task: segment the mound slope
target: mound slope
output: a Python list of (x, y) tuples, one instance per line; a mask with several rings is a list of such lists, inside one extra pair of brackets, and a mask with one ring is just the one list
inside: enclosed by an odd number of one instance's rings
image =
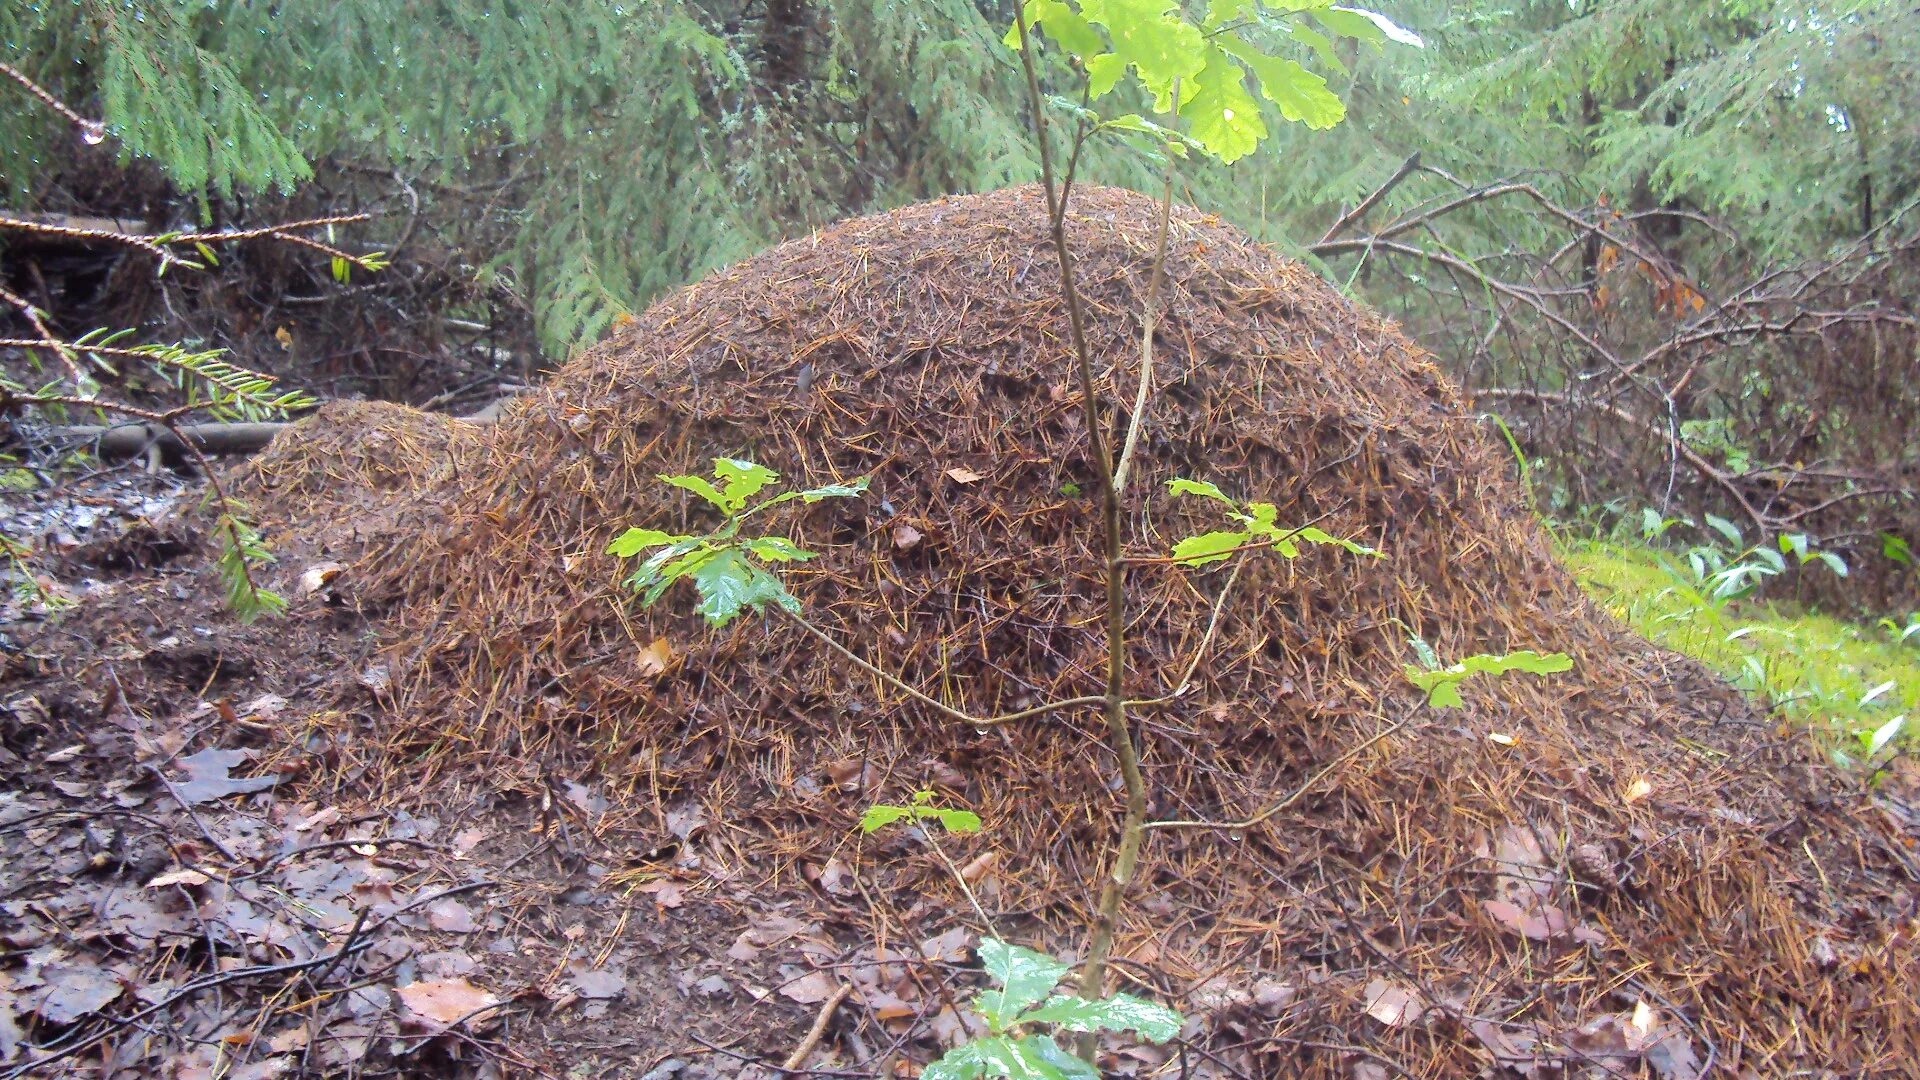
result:
[[(1288, 1072), (1342, 1077), (1377, 1055), (1415, 1075), (1468, 1075), (1483, 1067), (1546, 1077), (1603, 1066), (1693, 1076), (1704, 1062), (1774, 1076), (1793, 1066), (1896, 1073), (1915, 1051), (1912, 945), (1879, 917), (1911, 889), (1912, 860), (1756, 726), (1748, 707), (1703, 669), (1623, 631), (1557, 567), (1494, 443), (1420, 349), (1313, 275), (1203, 214), (1175, 213), (1150, 415), (1126, 519), (1142, 556), (1216, 523), (1202, 508), (1163, 495), (1168, 477), (1194, 476), (1387, 552), (1366, 562), (1332, 549), (1248, 563), (1195, 692), (1137, 721), (1157, 818), (1246, 819), (1333, 763), (1335, 771), (1258, 828), (1157, 830), (1121, 936), (1126, 969), (1168, 995), (1206, 1003), (1240, 1055), (1280, 1055)], [(982, 715), (1097, 691), (1101, 662), (1098, 521), (1040, 194), (1021, 189), (920, 205), (843, 224), (733, 266), (655, 305), (510, 409), (439, 484), (398, 501), (366, 566), (373, 591), (392, 601), (393, 749), (403, 760), (484, 764), (528, 779), (593, 770), (628, 788), (647, 827), (701, 848), (703, 874), (826, 910), (845, 901), (816, 882), (830, 864), (850, 868), (905, 933), (938, 933), (965, 908), (933, 857), (906, 837), (856, 843), (850, 829), (864, 806), (930, 784), (983, 814), (989, 830), (952, 853), (992, 867), (982, 882), (1007, 934), (1071, 951), (1119, 811), (1097, 717), (1086, 713), (984, 732), (951, 723), (878, 684), (782, 618), (744, 618), (717, 635), (672, 603), (641, 611), (622, 592), (606, 542), (625, 526), (696, 527), (703, 512), (654, 477), (747, 456), (804, 485), (873, 477), (868, 497), (794, 507), (772, 526), (824, 555), (788, 577), (813, 620), (906, 681)], [(1078, 190), (1070, 220), (1107, 401), (1131, 400), (1155, 208), (1140, 195)], [(1199, 641), (1225, 575), (1143, 563), (1129, 572), (1130, 668), (1140, 697), (1161, 693)], [(1470, 686), (1464, 710), (1429, 711), (1403, 677), (1411, 629), (1446, 657), (1527, 647), (1573, 654), (1573, 673)], [(1636, 1000), (1655, 1008), (1661, 1027), (1624, 1057), (1608, 1058)], [(1424, 1014), (1374, 1010), (1385, 991), (1424, 1000)], [(1286, 985), (1249, 1005), (1256, 981)]]

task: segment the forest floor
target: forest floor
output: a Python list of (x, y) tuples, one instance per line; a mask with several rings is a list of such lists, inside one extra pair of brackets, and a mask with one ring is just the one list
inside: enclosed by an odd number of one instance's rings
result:
[[(9, 531), (49, 537), (64, 571), (41, 578), (77, 640), (109, 644), (86, 659), (8, 645), (0, 756), (0, 1077), (75, 1075), (248, 1079), (284, 1075), (630, 1076), (653, 1080), (777, 1076), (789, 1050), (805, 1050), (815, 1012), (838, 1004), (824, 966), (915, 1022), (961, 1023), (951, 1003), (971, 940), (964, 931), (925, 942), (874, 943), (803, 918), (771, 914), (724, 888), (696, 890), (679, 879), (724, 824), (683, 819), (674, 848), (627, 859), (620, 818), (591, 787), (558, 779), (537, 799), (447, 786), (430, 805), (352, 796), (306, 775), (303, 762), (352, 758), (360, 732), (338, 712), (304, 722), (298, 745), (288, 748), (281, 714), (317, 689), (311, 678), (287, 683), (273, 650), (332, 650), (342, 671), (377, 696), (382, 676), (356, 648), (354, 620), (309, 596), (286, 626), (229, 644), (173, 605), (195, 602), (179, 583), (191, 545), (143, 524), (186, 489), (130, 468), (92, 478), (54, 500), (12, 504)], [(1687, 602), (1664, 555), (1647, 549), (1577, 540), (1561, 547), (1576, 575), (1601, 601), (1646, 635), (1696, 655), (1771, 697), (1784, 717), (1845, 733), (1873, 726), (1920, 695), (1920, 649), (1878, 628), (1755, 605), (1713, 608)], [(1883, 780), (1883, 797), (1910, 809), (1920, 778), (1902, 757)], [(69, 677), (77, 661), (105, 666), (115, 691), (99, 696)], [(705, 1002), (706, 1023), (663, 1030), (654, 1018), (682, 1014), (688, 997)], [(822, 880), (820, 894), (852, 910), (860, 882)], [(47, 601), (21, 596), (7, 613), (9, 626), (32, 623)], [(98, 625), (94, 612), (147, 611), (149, 625)], [(839, 1075), (853, 1062), (830, 1054), (807, 1060), (815, 1075)], [(855, 1035), (868, 1074), (889, 1049)]]

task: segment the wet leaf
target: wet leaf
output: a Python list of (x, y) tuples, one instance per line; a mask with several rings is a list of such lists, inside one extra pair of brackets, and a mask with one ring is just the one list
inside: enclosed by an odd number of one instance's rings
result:
[(575, 973), (570, 980), (581, 997), (594, 1000), (608, 1000), (618, 998), (627, 991), (627, 979), (616, 972), (605, 970), (590, 970)]
[(465, 905), (454, 899), (445, 899), (429, 905), (427, 909), (428, 922), (436, 930), (457, 933), (469, 933), (475, 930), (476, 926), (471, 910)]
[(1404, 1026), (1418, 1020), (1426, 1011), (1412, 990), (1377, 977), (1368, 984), (1365, 995), (1365, 1011), (1375, 1019), (1390, 1027)]
[(824, 972), (816, 971), (786, 983), (780, 987), (779, 994), (801, 1004), (816, 1004), (832, 997), (838, 991), (835, 982)]
[(467, 1018), (477, 1018), (501, 1003), (493, 994), (475, 986), (463, 978), (441, 980), (416, 982), (397, 989), (397, 994), (410, 1011), (423, 1018), (443, 1026), (453, 1024)]
[(42, 970), (43, 983), (35, 997), (34, 1011), (50, 1024), (65, 1025), (100, 1010), (120, 997), (124, 988), (117, 977), (101, 967), (82, 964), (52, 964)]
[(190, 805), (198, 805), (233, 795), (263, 791), (277, 784), (280, 778), (276, 775), (247, 778), (234, 778), (229, 775), (231, 769), (250, 760), (251, 755), (245, 751), (209, 749), (179, 760), (179, 765), (189, 774), (186, 781), (173, 784), (182, 801)]
[(158, 876), (147, 883), (146, 888), (162, 888), (178, 885), (192, 886), (205, 884), (210, 878), (205, 873), (189, 868), (181, 868)]

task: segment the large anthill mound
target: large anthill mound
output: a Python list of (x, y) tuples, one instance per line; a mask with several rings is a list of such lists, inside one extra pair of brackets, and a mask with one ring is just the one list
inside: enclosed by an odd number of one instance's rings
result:
[[(1192, 694), (1137, 715), (1156, 818), (1232, 820), (1254, 815), (1389, 726), (1401, 724), (1256, 828), (1155, 831), (1124, 920), (1122, 966), (1163, 994), (1220, 1004), (1268, 979), (1228, 1040), (1290, 1057), (1286, 1071), (1333, 1076), (1385, 1059), (1419, 1075), (1468, 1075), (1492, 1059), (1561, 1061), (1577, 1074), (1635, 1038), (1666, 1077), (1698, 1069), (1900, 1071), (1916, 1051), (1911, 945), (1879, 918), (1911, 893), (1912, 860), (1847, 802), (1808, 795), (1818, 783), (1704, 670), (1627, 633), (1587, 601), (1554, 560), (1496, 444), (1418, 347), (1313, 275), (1211, 218), (1174, 214), (1151, 409), (1124, 520), (1140, 556), (1220, 522), (1202, 500), (1167, 497), (1169, 477), (1197, 477), (1385, 551), (1377, 561), (1322, 547), (1293, 562), (1250, 558)], [(938, 697), (982, 715), (1100, 689), (1099, 527), (1057, 276), (1038, 192), (1026, 189), (940, 201), (841, 225), (755, 257), (664, 300), (510, 409), (450, 483), (401, 510), (409, 529), (370, 561), (373, 588), (394, 599), (395, 748), (550, 777), (593, 769), (632, 792), (664, 842), (704, 836), (700, 875), (828, 906), (846, 904), (845, 871), (913, 931), (953, 926), (964, 908), (935, 859), (906, 836), (856, 843), (851, 829), (863, 806), (929, 785), (985, 816), (986, 834), (952, 842), (955, 860), (978, 862), (1003, 933), (1072, 950), (1120, 811), (1113, 764), (1091, 710), (984, 732), (947, 721), (884, 687), (775, 614), (709, 631), (680, 593), (645, 611), (623, 594), (608, 539), (630, 525), (693, 530), (712, 520), (656, 474), (706, 471), (716, 455), (753, 458), (801, 486), (872, 476), (865, 498), (791, 507), (768, 524), (823, 555), (787, 576), (810, 616), (856, 652)], [(1078, 190), (1069, 221), (1104, 401), (1132, 401), (1155, 207), (1140, 195)], [(1127, 574), (1130, 685), (1143, 699), (1163, 692), (1199, 641), (1227, 572), (1142, 563)], [(1464, 710), (1429, 710), (1401, 673), (1415, 632), (1445, 657), (1528, 648), (1572, 653), (1572, 673), (1468, 684)], [(1655, 1010), (1652, 1036), (1622, 1020), (1639, 1001)]]

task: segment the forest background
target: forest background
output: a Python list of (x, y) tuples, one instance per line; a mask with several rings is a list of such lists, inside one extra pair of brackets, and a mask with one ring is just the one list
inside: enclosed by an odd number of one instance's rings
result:
[[(1398, 27), (1348, 26), (1357, 40), (1321, 33), (1338, 10), (1287, 21), (1290, 42), (1335, 91), (1270, 106), (1272, 135), (1237, 166), (1182, 162), (1179, 197), (1314, 265), (1352, 295), (1398, 318), (1474, 396), (1592, 585), (1649, 634), (1670, 636), (1780, 698), (1834, 702), (1899, 707), (1920, 685), (1859, 700), (1920, 642), (1913, 544), (1920, 543), (1914, 284), (1920, 280), (1920, 78), (1906, 60), (1920, 43), (1920, 11), (1891, 1), (1400, 0), (1387, 11)], [(572, 4), (374, 0), (269, 5), (48, 0), (0, 9), (0, 57), (12, 74), (0, 111), (0, 286), (46, 314), (46, 331), (66, 341), (118, 329), (276, 374), (320, 397), (365, 396), (465, 412), (526, 383), (668, 289), (826, 222), (936, 196), (1030, 182), (1040, 171), (1014, 53), (1000, 42), (1013, 7), (989, 0), (584, 0)], [(376, 273), (300, 244), (240, 243), (194, 273), (159, 274), (140, 250), (84, 234), (210, 232), (360, 215), (326, 228), (323, 243), (386, 268)], [(1154, 191), (1162, 165), (1135, 146), (1093, 142), (1080, 169), (1085, 180)], [(1784, 606), (1773, 652), (1727, 606), (1757, 598)], [(179, 391), (158, 371), (129, 366), (109, 379), (135, 399)], [(29, 380), (45, 352), (11, 347), (0, 360)], [(33, 336), (18, 306), (1, 315), (9, 341)], [(1379, 48), (1404, 26), (1424, 48)], [(1279, 18), (1285, 11), (1241, 3), (1245, 18)], [(1841, 658), (1806, 661), (1812, 638)], [(1817, 621), (1813, 608), (1865, 621)]]

